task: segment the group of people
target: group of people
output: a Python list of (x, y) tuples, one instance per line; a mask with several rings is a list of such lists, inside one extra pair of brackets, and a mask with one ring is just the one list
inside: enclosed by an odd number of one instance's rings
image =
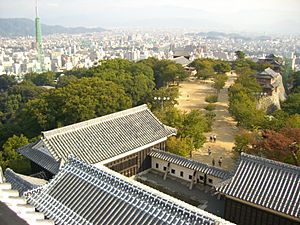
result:
[[(219, 159), (218, 163), (221, 168), (222, 165), (222, 160), (223, 162), (222, 155)], [(213, 157), (212, 161), (212, 165), (215, 166), (215, 160)]]
[[(211, 134), (210, 137), (210, 142), (216, 142), (216, 140), (217, 138), (215, 134)], [(219, 159), (218, 163), (220, 167), (221, 167), (223, 159), (222, 160), (222, 155)], [(212, 152), (211, 147), (210, 145), (208, 148), (208, 152), (209, 156), (210, 156)], [(212, 165), (215, 166), (215, 160), (213, 157), (212, 161)]]
[(213, 135), (210, 135), (210, 142), (216, 142), (216, 138), (217, 138), (215, 134), (211, 134)]
[[(218, 163), (220, 167), (221, 167), (223, 159), (222, 160), (222, 155), (219, 159)], [(209, 146), (208, 149), (208, 155), (210, 156), (212, 152), (211, 146)], [(212, 165), (215, 166), (215, 160), (213, 157), (212, 161)]]

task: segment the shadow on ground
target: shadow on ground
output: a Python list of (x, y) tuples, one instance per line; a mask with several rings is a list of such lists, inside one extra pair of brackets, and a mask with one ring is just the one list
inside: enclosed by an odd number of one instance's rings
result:
[(172, 196), (206, 211), (218, 216), (223, 217), (224, 211), (225, 203), (224, 199), (218, 199), (214, 192), (211, 186), (200, 184), (195, 185), (192, 190), (189, 190), (189, 185), (190, 183), (184, 180), (177, 178), (168, 175), (166, 180), (163, 180), (163, 173), (151, 169), (138, 175), (135, 178), (136, 180), (149, 186), (162, 192)]

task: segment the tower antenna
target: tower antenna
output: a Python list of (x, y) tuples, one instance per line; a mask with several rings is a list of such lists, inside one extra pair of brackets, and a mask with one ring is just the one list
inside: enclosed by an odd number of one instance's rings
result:
[(38, 17), (38, 0), (36, 0), (36, 5), (35, 9), (36, 13), (36, 17)]

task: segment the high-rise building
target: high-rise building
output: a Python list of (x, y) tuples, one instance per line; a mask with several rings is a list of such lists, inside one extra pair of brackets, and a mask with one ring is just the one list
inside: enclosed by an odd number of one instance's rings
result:
[(44, 61), (42, 45), (42, 37), (41, 26), (40, 19), (38, 15), (38, 0), (36, 0), (36, 6), (35, 10), (36, 14), (35, 23), (36, 39), (37, 57), (37, 61), (38, 63), (37, 68), (37, 72), (43, 72), (44, 70)]

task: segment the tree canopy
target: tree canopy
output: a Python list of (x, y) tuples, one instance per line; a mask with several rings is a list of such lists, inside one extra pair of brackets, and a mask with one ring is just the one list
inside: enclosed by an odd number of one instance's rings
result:
[(300, 93), (296, 93), (294, 94), (290, 94), (285, 102), (283, 102), (282, 107), (283, 110), (291, 115), (293, 114), (300, 113)]
[(27, 127), (29, 120), (31, 125), (30, 130), (34, 130), (38, 133), (42, 130), (47, 130), (67, 125), (86, 120), (99, 116), (101, 116), (128, 108), (132, 106), (132, 102), (129, 96), (127, 95), (122, 87), (110, 81), (104, 81), (96, 77), (92, 78), (84, 78), (77, 80), (62, 88), (53, 90), (43, 94), (37, 98), (31, 100), (26, 103), (21, 116), (22, 121), (26, 121), (26, 125)]

